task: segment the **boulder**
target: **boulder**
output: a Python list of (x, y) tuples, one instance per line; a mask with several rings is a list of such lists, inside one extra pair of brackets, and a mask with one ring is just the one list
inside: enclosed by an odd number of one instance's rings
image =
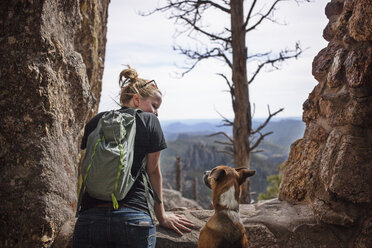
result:
[(164, 207), (166, 211), (172, 211), (186, 209), (202, 209), (202, 208), (196, 201), (186, 198), (182, 196), (181, 192), (175, 190), (169, 189), (163, 189), (163, 197)]

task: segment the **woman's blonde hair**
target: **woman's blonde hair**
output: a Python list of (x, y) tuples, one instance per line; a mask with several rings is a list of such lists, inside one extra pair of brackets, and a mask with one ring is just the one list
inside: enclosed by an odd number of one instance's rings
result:
[(128, 103), (132, 99), (135, 94), (139, 94), (142, 98), (146, 98), (152, 96), (154, 96), (156, 92), (162, 95), (161, 91), (157, 87), (154, 81), (146, 80), (138, 77), (138, 73), (128, 65), (128, 69), (124, 69), (120, 74), (119, 79), (119, 84), (121, 88), (120, 97), (120, 104), (123, 106)]

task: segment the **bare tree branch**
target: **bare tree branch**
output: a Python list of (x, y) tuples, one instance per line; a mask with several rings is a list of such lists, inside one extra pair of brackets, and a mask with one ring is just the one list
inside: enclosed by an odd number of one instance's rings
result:
[[(264, 14), (260, 14), (261, 17), (255, 24), (248, 28), (246, 30), (247, 33), (253, 30), (259, 25), (261, 24), (263, 20), (268, 19), (268, 16), (275, 10), (275, 6), (281, 1), (284, 1), (282, 0), (276, 0), (271, 6), (268, 11)], [(248, 25), (249, 20), (247, 15), (246, 23), (245, 21), (245, 28), (247, 24)], [(249, 18), (251, 18), (251, 12), (249, 15)], [(251, 6), (251, 10), (249, 11), (253, 10)], [(254, 8), (253, 4), (252, 5)]]
[(218, 73), (216, 74), (224, 78), (231, 92), (232, 90), (233, 92), (234, 87), (232, 83), (231, 84), (230, 79), (229, 81), (225, 75), (221, 73)]
[[(168, 0), (164, 6), (156, 8), (153, 10), (146, 13), (142, 12), (143, 13), (139, 13), (144, 16), (148, 16), (157, 12), (170, 12), (169, 19), (174, 19), (176, 23), (182, 24), (182, 22), (193, 27), (198, 31), (208, 36), (212, 37), (211, 33), (207, 32), (200, 27), (199, 28), (196, 24), (201, 18), (204, 11), (211, 7), (213, 7), (225, 13), (230, 14), (230, 10), (229, 8), (219, 4), (214, 1), (206, 0), (188, 0), (184, 1), (176, 0)], [(227, 6), (230, 6), (226, 0), (222, 2)], [(215, 40), (218, 37), (214, 37)]]
[(173, 49), (188, 57), (190, 60), (194, 61), (191, 65), (187, 67), (182, 68), (186, 70), (180, 75), (183, 76), (189, 72), (200, 62), (205, 59), (213, 58), (217, 58), (223, 59), (221, 60), (225, 62), (230, 66), (231, 66), (231, 62), (230, 61), (220, 48), (214, 48), (201, 53), (201, 52), (189, 49), (185, 49), (179, 46), (175, 47), (173, 47)]
[(273, 52), (271, 51), (269, 52), (263, 53), (259, 53), (247, 56), (248, 61), (249, 60), (253, 58), (258, 58), (267, 56), (271, 54)]
[(261, 143), (265, 136), (267, 136), (273, 133), (274, 132), (270, 132), (263, 134), (260, 132), (269, 122), (271, 118), (284, 110), (284, 108), (282, 108), (273, 113), (271, 113), (269, 105), (268, 104), (268, 109), (269, 115), (266, 119), (264, 123), (263, 123), (256, 129), (251, 131), (251, 136), (253, 137), (255, 136), (254, 135), (258, 133), (260, 136), (258, 139), (254, 140), (254, 138), (252, 140), (249, 148), (252, 153), (256, 147)]
[[(172, 11), (176, 10), (177, 11), (184, 15), (191, 13), (193, 13), (194, 10), (195, 12), (194, 4), (195, 6), (195, 1), (191, 1), (187, 0), (183, 1), (175, 0), (177, 1), (168, 0), (166, 5), (156, 8), (152, 11), (151, 11), (144, 13), (145, 12), (139, 13), (143, 16), (148, 16), (153, 14), (157, 12), (161, 12)], [(172, 13), (169, 18), (170, 19), (176, 19), (180, 16), (174, 13), (176, 12), (172, 12)]]
[(218, 140), (214, 141), (214, 143), (223, 145), (228, 146), (233, 146), (233, 144), (229, 142), (225, 142), (217, 141)]
[(227, 118), (222, 115), (222, 114), (217, 111), (216, 111), (220, 116), (223, 120), (223, 121), (225, 124), (219, 126), (219, 127), (224, 126), (232, 126), (235, 124)]
[(253, 10), (256, 4), (257, 0), (254, 0), (253, 3), (252, 3), (247, 16), (246, 19), (245, 23), (244, 24), (244, 28), (245, 30), (247, 26), (249, 21), (251, 18), (251, 16), (253, 12)]
[(253, 105), (253, 106), (251, 114), (251, 119), (253, 119), (253, 116), (254, 118), (256, 107), (254, 102)]
[[(231, 83), (224, 74), (220, 73), (216, 74), (224, 78), (229, 88), (229, 90), (231, 98), (232, 106), (235, 113), (235, 91), (234, 84)], [(232, 126), (233, 125), (232, 122), (229, 121), (229, 124), (230, 122)], [(227, 119), (225, 118), (224, 118), (225, 120)], [(221, 113), (220, 115), (222, 116)]]
[(218, 133), (211, 134), (206, 137), (212, 137), (218, 135), (222, 135), (226, 137), (231, 143), (233, 143), (233, 139), (227, 134), (224, 132), (216, 132)]
[(273, 133), (274, 132), (269, 132), (265, 134), (263, 134), (259, 132), (260, 136), (254, 143), (252, 146), (251, 144), (249, 148), (250, 152), (254, 150), (261, 142), (264, 138), (264, 137), (269, 135)]
[(284, 22), (282, 23), (281, 23), (277, 20), (270, 17), (266, 17), (265, 19), (269, 21), (278, 25), (286, 26), (288, 24)]
[(264, 150), (262, 149), (258, 150), (251, 151), (251, 153), (257, 153), (264, 152)]
[(233, 156), (233, 152), (232, 151), (222, 150), (217, 150), (217, 152), (222, 153), (229, 154), (227, 155)]
[[(210, 1), (197, 1), (200, 2), (202, 4), (209, 4), (214, 7), (221, 10), (226, 13), (230, 14), (230, 9), (222, 6), (214, 2)], [(224, 1), (225, 4), (228, 5), (229, 5), (228, 1)]]
[(271, 118), (284, 110), (284, 108), (280, 108), (280, 109), (273, 113), (271, 113), (269, 105), (266, 107), (268, 107), (268, 111), (269, 115), (266, 119), (264, 123), (262, 123), (259, 127), (254, 130), (252, 130), (251, 134), (253, 135), (261, 131), (269, 122)]
[(299, 43), (296, 43), (295, 48), (295, 50), (287, 50), (287, 49), (280, 52), (277, 58), (271, 59), (269, 58), (265, 61), (259, 64), (256, 70), (253, 74), (251, 78), (251, 79), (248, 80), (248, 84), (249, 84), (254, 81), (255, 77), (258, 75), (262, 68), (266, 65), (271, 64), (271, 66), (277, 69), (278, 69), (277, 65), (276, 64), (284, 61), (288, 59), (295, 58), (297, 59), (302, 52), (302, 50), (299, 45)]
[(186, 24), (190, 25), (193, 29), (207, 36), (212, 40), (219, 40), (227, 43), (231, 43), (231, 38), (224, 38), (218, 35), (210, 33), (197, 26), (196, 23), (194, 23), (185, 17), (183, 16), (178, 17), (183, 20)]

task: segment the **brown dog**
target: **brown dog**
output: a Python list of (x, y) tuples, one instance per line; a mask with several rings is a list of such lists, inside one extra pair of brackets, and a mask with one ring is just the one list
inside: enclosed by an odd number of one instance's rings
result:
[(239, 203), (240, 185), (249, 177), (254, 175), (256, 171), (251, 171), (245, 168), (236, 169), (226, 166), (217, 166), (211, 171), (205, 172), (204, 181), (207, 186), (212, 189), (212, 200), (215, 213), (201, 230), (198, 244), (198, 248), (247, 248), (248, 242), (245, 233), (245, 229), (240, 220), (239, 215)]

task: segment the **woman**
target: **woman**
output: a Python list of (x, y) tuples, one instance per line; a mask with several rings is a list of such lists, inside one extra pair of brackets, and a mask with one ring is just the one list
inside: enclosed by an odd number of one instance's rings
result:
[[(114, 210), (111, 203), (90, 197), (88, 193), (83, 194), (80, 214), (75, 226), (73, 241), (73, 247), (155, 247), (156, 237), (155, 227), (150, 216), (151, 207), (147, 203), (144, 183), (140, 175), (125, 198), (119, 202), (119, 210)], [(120, 102), (123, 108), (133, 108), (143, 110), (136, 113), (136, 133), (134, 149), (134, 156), (132, 170), (132, 175), (136, 175), (141, 166), (142, 159), (147, 155), (147, 172), (152, 188), (159, 197), (160, 202), (152, 200), (156, 217), (160, 225), (169, 228), (182, 235), (182, 231), (192, 231), (188, 228), (193, 226), (192, 222), (180, 216), (166, 213), (162, 202), (162, 177), (160, 167), (160, 151), (166, 148), (165, 140), (157, 117), (159, 108), (162, 102), (162, 95), (154, 80), (150, 81), (139, 78), (137, 72), (130, 67), (120, 73), (119, 83), (121, 87)], [(81, 145), (82, 150), (86, 148), (88, 135), (96, 128), (98, 122), (105, 112), (97, 115), (87, 123)]]

